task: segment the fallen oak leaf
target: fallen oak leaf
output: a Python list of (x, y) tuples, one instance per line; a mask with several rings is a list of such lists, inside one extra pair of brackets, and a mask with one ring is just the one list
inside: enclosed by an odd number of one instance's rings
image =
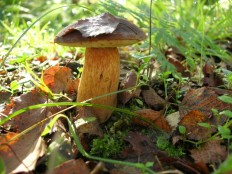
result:
[[(44, 124), (40, 124), (40, 126), (37, 126), (28, 132), (24, 132), (21, 136), (11, 143), (12, 138), (7, 140), (11, 142), (4, 142), (4, 144), (1, 143), (0, 147), (9, 146), (6, 149), (2, 148), (0, 150), (0, 155), (5, 163), (6, 169), (6, 173), (27, 172), (33, 170), (35, 166), (37, 159), (44, 154), (45, 150), (45, 145), (40, 135), (44, 128)], [(28, 110), (13, 118), (5, 123), (4, 126), (13, 126), (15, 133), (19, 134), (25, 130), (35, 125), (39, 122), (44, 119), (51, 114), (56, 112), (61, 109), (58, 107), (48, 107), (50, 108), (40, 107), (42, 108), (32, 110)], [(47, 102), (47, 98), (36, 90), (30, 92), (14, 98), (12, 103), (14, 103), (12, 108), (8, 114), (14, 113), (18, 110), (25, 108), (29, 106)], [(1, 138), (7, 138), (13, 132), (9, 132), (8, 134), (1, 136)], [(12, 158), (12, 155), (19, 157), (17, 158)]]
[(203, 123), (210, 123), (209, 118), (201, 112), (197, 110), (193, 110), (188, 113), (188, 114), (183, 117), (179, 123), (179, 125), (181, 125), (185, 127), (186, 129), (186, 134), (185, 136), (190, 139), (197, 140), (204, 140), (210, 137), (212, 135), (210, 134), (214, 132), (217, 130), (213, 127), (206, 128), (198, 124)]

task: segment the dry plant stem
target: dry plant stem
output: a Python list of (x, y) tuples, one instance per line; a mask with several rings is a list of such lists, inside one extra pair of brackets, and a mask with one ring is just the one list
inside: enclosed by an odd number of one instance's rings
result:
[[(86, 48), (85, 59), (82, 76), (80, 82), (78, 92), (77, 101), (80, 102), (99, 96), (109, 93), (117, 91), (118, 87), (119, 79), (120, 64), (119, 53), (117, 48)], [(102, 98), (96, 99), (91, 101), (91, 103), (105, 105), (114, 107), (116, 106), (117, 98), (116, 94), (110, 95)], [(111, 116), (112, 110), (100, 108), (92, 108), (95, 116), (96, 116), (100, 123), (104, 122)]]

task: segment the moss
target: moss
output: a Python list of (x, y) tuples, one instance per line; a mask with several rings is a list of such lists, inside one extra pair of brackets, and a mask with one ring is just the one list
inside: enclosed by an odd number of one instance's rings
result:
[(186, 153), (184, 153), (182, 148), (180, 147), (176, 147), (169, 142), (165, 137), (161, 136), (160, 135), (157, 139), (156, 146), (161, 150), (166, 151), (169, 156), (172, 157), (178, 157), (183, 155)]
[(125, 133), (117, 132), (119, 133), (113, 134), (105, 134), (103, 137), (94, 139), (91, 146), (90, 154), (99, 156), (104, 157), (113, 157), (115, 156), (122, 151), (125, 145), (125, 143), (123, 140)]

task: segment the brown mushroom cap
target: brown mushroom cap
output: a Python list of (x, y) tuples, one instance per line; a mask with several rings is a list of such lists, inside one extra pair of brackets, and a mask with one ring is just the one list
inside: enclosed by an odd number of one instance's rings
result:
[(118, 47), (123, 46), (130, 45), (145, 39), (146, 37), (143, 31), (133, 24), (126, 20), (118, 17), (115, 17), (109, 13), (105, 13), (98, 16), (77, 21), (77, 22), (66, 27), (61, 31), (57, 35), (54, 40), (55, 43), (66, 46), (77, 47)]

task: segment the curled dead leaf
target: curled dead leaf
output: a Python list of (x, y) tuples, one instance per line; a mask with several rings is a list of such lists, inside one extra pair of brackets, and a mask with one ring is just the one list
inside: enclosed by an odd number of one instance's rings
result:
[(203, 70), (204, 78), (202, 80), (204, 86), (208, 86), (213, 87), (219, 86), (224, 84), (222, 78), (219, 74), (215, 73), (216, 68), (215, 67), (214, 62), (210, 61), (208, 61), (208, 63), (207, 61), (203, 67), (202, 72)]
[[(170, 132), (171, 130), (170, 126), (169, 125), (166, 120), (162, 114), (163, 113), (159, 111), (155, 111), (151, 109), (144, 109), (136, 111), (137, 114), (142, 117), (149, 120), (150, 121), (160, 128), (166, 132)], [(144, 121), (138, 118), (134, 118), (133, 121), (135, 123), (139, 125), (146, 126), (152, 126), (150, 125)]]
[(165, 100), (158, 95), (154, 89), (149, 87), (147, 90), (145, 89), (142, 90), (142, 94), (143, 98), (144, 99), (146, 104), (150, 107), (155, 110), (159, 110), (162, 109), (165, 104)]
[[(132, 87), (136, 86), (137, 80), (137, 75), (135, 71), (129, 71), (126, 75), (126, 76), (122, 81), (120, 85), (120, 90), (126, 89)], [(141, 90), (140, 88), (136, 88), (135, 90), (131, 91), (125, 91), (118, 94), (118, 98), (119, 102), (123, 104), (123, 105), (127, 103), (131, 98), (135, 97), (139, 97)]]
[(52, 66), (54, 67), (50, 67), (44, 71), (43, 76), (43, 80), (46, 85), (55, 93), (64, 92), (68, 93), (73, 90), (77, 90), (76, 89), (72, 87), (72, 73), (71, 69), (67, 67), (57, 66)]
[(170, 63), (176, 67), (177, 72), (180, 72), (181, 73), (183, 77), (190, 77), (190, 74), (188, 70), (189, 70), (189, 67), (184, 64), (183, 61), (185, 59), (184, 55), (180, 52), (181, 51), (177, 49), (179, 48), (174, 47), (170, 47), (166, 50), (165, 55), (166, 56), (169, 63)]

